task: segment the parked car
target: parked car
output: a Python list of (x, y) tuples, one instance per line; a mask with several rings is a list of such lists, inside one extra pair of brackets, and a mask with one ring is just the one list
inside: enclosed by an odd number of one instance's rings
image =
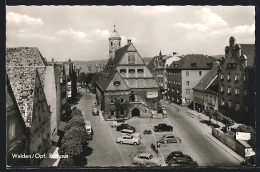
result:
[(167, 144), (168, 143), (180, 143), (181, 141), (182, 140), (178, 137), (175, 137), (175, 136), (171, 134), (166, 134), (168, 135), (163, 135), (161, 139), (158, 141), (161, 143)]
[(198, 166), (197, 162), (192, 160), (192, 158), (184, 157), (178, 157), (170, 160), (169, 159), (168, 166)]
[(124, 119), (120, 119), (116, 121), (113, 121), (111, 127), (114, 128), (122, 124), (127, 124), (127, 123)]
[(164, 123), (161, 123), (156, 126), (154, 126), (154, 131), (156, 132), (169, 131), (173, 131), (173, 127), (170, 125), (168, 125)]
[(128, 144), (139, 145), (141, 142), (139, 138), (134, 137), (130, 135), (126, 135), (119, 137), (116, 141), (117, 143), (124, 144)]
[(184, 154), (180, 151), (174, 151), (172, 152), (166, 157), (165, 162), (168, 163), (170, 159), (171, 160), (174, 159), (178, 157), (186, 157), (191, 159), (192, 158), (188, 155)]
[(144, 130), (143, 132), (144, 136), (146, 134), (152, 134), (152, 131), (150, 130)]
[(122, 136), (125, 135), (129, 135), (134, 137), (137, 138), (141, 139), (142, 137), (140, 133), (134, 133), (133, 130), (126, 129), (122, 129), (124, 130), (121, 130), (121, 134)]
[(142, 165), (150, 165), (155, 164), (153, 165), (161, 166), (161, 159), (159, 157), (155, 157), (150, 153), (139, 153), (141, 154), (137, 154), (133, 159), (133, 164)]
[(122, 124), (116, 127), (116, 131), (121, 131), (123, 129), (132, 129), (135, 133), (136, 129), (136, 128), (127, 124)]

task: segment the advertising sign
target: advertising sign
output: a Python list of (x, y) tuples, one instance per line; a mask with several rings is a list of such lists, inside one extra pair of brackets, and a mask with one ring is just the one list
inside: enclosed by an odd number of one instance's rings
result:
[(250, 140), (251, 138), (251, 134), (250, 133), (240, 132), (236, 132), (236, 140)]
[(147, 98), (157, 98), (158, 96), (158, 91), (148, 91), (147, 94)]

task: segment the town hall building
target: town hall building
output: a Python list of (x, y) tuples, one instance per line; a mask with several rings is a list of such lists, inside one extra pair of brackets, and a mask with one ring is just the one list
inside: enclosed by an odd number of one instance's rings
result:
[(159, 86), (152, 74), (147, 67), (142, 58), (133, 44), (129, 39), (126, 46), (121, 47), (121, 39), (118, 33), (115, 29), (115, 27), (109, 39), (109, 59), (103, 71), (97, 74), (94, 82), (96, 90), (96, 98), (101, 110), (105, 120), (112, 120), (120, 118), (124, 118), (127, 119), (135, 116), (140, 117), (151, 117), (152, 111), (156, 109), (159, 102)]

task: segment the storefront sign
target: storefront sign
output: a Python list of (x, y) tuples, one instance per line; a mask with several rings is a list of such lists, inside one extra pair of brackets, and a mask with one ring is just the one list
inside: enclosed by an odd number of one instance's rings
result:
[(158, 96), (158, 91), (147, 91), (146, 95), (147, 93), (147, 98), (157, 98)]
[(251, 138), (251, 134), (250, 133), (240, 132), (236, 132), (236, 140), (250, 140)]

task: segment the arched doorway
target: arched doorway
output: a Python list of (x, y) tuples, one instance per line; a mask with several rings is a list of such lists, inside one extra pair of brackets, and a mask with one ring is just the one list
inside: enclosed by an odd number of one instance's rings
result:
[(132, 115), (132, 117), (140, 117), (140, 110), (138, 108), (134, 108), (131, 113)]

